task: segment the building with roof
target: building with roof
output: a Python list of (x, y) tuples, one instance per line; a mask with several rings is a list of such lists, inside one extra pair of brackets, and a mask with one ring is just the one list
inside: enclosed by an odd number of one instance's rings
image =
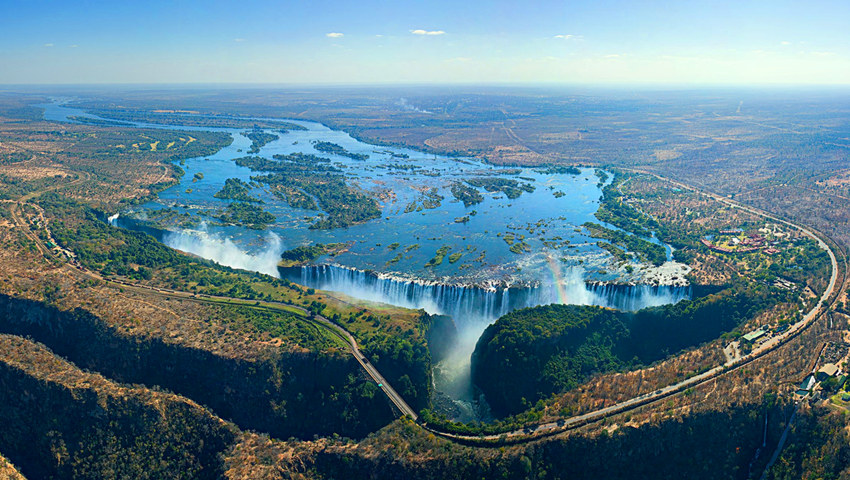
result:
[(827, 363), (822, 366), (818, 371), (818, 376), (822, 376), (831, 377), (837, 374), (839, 370), (838, 366), (832, 363)]
[(742, 337), (744, 341), (751, 343), (757, 340), (766, 334), (766, 330), (763, 327), (746, 334)]
[(814, 375), (809, 374), (803, 381), (800, 385), (796, 393), (801, 396), (805, 396), (809, 394), (816, 383)]

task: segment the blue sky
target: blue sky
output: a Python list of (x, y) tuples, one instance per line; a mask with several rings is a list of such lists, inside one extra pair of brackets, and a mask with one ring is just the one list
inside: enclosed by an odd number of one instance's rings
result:
[(744, 1), (494, 1), (461, 0), (445, 1), (179, 1), (151, 0), (146, 2), (1, 0), (0, 9), (0, 83), (366, 83), (432, 83), (777, 84), (850, 84), (850, 1)]

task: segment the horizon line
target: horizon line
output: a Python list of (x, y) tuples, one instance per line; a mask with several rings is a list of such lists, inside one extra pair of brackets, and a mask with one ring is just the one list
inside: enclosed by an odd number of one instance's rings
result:
[(141, 83), (127, 82), (65, 83), (0, 83), (0, 90), (35, 88), (39, 89), (56, 88), (101, 88), (105, 87), (136, 88), (239, 88), (247, 89), (256, 88), (315, 88), (322, 89), (345, 88), (430, 87), (434, 88), (443, 87), (550, 88), (578, 88), (621, 89), (635, 88), (640, 89), (668, 89), (677, 90), (690, 89), (767, 88), (771, 89), (808, 88), (839, 89), (850, 88), (850, 83), (784, 83), (780, 82), (762, 83), (706, 83), (684, 82), (557, 82), (540, 81), (540, 82), (363, 82), (322, 82), (314, 83), (292, 82), (145, 82)]

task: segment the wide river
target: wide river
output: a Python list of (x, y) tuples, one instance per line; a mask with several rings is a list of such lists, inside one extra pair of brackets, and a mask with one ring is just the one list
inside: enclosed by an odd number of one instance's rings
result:
[[(352, 185), (380, 200), (381, 217), (358, 225), (328, 230), (308, 229), (318, 211), (293, 208), (258, 184), (249, 192), (263, 201), (262, 207), (277, 218), (265, 231), (222, 225), (204, 213), (220, 210), (232, 202), (213, 197), (231, 177), (250, 183), (252, 176), (264, 174), (234, 164), (233, 159), (246, 156), (252, 142), (244, 135), (246, 129), (177, 126), (132, 122), (135, 127), (193, 131), (217, 131), (229, 133), (235, 141), (213, 155), (185, 160), (180, 166), (186, 171), (179, 184), (161, 192), (158, 199), (119, 214), (118, 225), (139, 228), (136, 221), (156, 217), (156, 211), (169, 208), (197, 219), (190, 228), (170, 226), (160, 240), (168, 245), (230, 266), (281, 276), (277, 263), (283, 250), (318, 243), (350, 243), (347, 251), (332, 258), (320, 258), (317, 266), (283, 274), (312, 287), (341, 291), (356, 297), (452, 315), (462, 337), (455, 356), (437, 368), (437, 388), (463, 407), (453, 415), (461, 419), (475, 418), (471, 407), (475, 396), (468, 384), (468, 360), (476, 339), (487, 325), (512, 308), (548, 303), (596, 304), (628, 309), (674, 302), (689, 296), (689, 289), (639, 286), (610, 290), (587, 282), (639, 283), (646, 265), (634, 263), (629, 274), (623, 265), (615, 266), (610, 255), (580, 226), (587, 221), (602, 223), (595, 218), (604, 185), (611, 181), (611, 175), (591, 168), (581, 168), (579, 173), (556, 173), (543, 168), (498, 167), (467, 158), (451, 158), (403, 148), (371, 145), (318, 123), (298, 120), (247, 118), (251, 121), (283, 121), (301, 126), (304, 130), (263, 129), (278, 136), (253, 155), (270, 159), (277, 154), (305, 153), (329, 158)], [(529, 187), (517, 199), (479, 189), (484, 201), (468, 207), (453, 197), (449, 186), (472, 179), (508, 179)], [(43, 106), (46, 120), (69, 122), (73, 116), (103, 119), (67, 105), (68, 99), (59, 99)], [(315, 142), (331, 142), (354, 154), (369, 155), (365, 161), (316, 151)], [(442, 264), (425, 266), (440, 248), (447, 253)], [(522, 242), (528, 245), (527, 251), (510, 247)]]

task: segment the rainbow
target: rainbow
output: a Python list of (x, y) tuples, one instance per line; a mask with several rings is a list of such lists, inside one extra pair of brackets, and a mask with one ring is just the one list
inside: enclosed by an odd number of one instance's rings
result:
[(568, 300), (561, 270), (560, 262), (551, 254), (547, 254), (546, 257), (548, 269), (552, 277), (553, 284), (557, 293), (557, 303), (562, 304), (567, 304)]

